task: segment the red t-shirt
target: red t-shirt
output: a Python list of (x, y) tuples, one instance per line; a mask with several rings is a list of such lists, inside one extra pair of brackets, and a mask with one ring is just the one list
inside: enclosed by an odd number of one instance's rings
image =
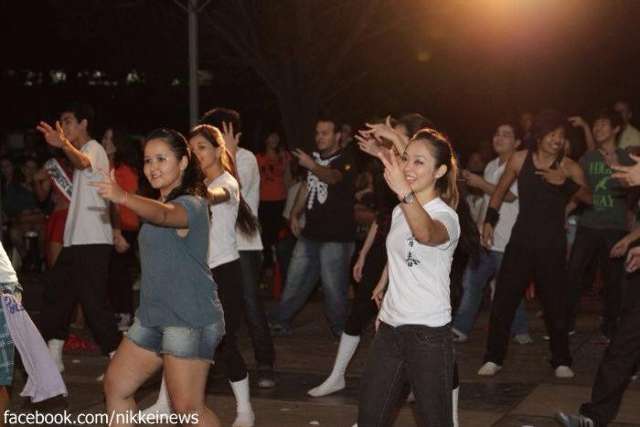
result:
[(285, 168), (289, 166), (290, 157), (289, 153), (284, 152), (275, 159), (265, 154), (260, 153), (256, 156), (260, 171), (261, 182), (260, 183), (260, 200), (265, 201), (281, 201), (286, 199), (287, 195), (287, 189), (284, 180)]
[[(135, 170), (126, 165), (123, 164), (115, 169), (115, 179), (117, 183), (121, 188), (130, 193), (136, 193), (138, 189), (138, 176)], [(118, 212), (120, 217), (120, 224), (121, 230), (134, 231), (138, 230), (139, 226), (139, 217), (134, 212), (127, 208), (120, 205), (117, 205)]]

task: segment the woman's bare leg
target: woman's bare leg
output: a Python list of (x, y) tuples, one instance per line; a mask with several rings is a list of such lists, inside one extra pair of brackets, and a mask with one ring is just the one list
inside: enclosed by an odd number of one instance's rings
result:
[(205, 406), (205, 389), (209, 368), (212, 362), (203, 360), (180, 358), (169, 355), (164, 355), (164, 373), (171, 402), (175, 412), (181, 414), (198, 414), (197, 426), (220, 427), (220, 422), (216, 415), (209, 409)]
[[(138, 388), (162, 366), (162, 358), (157, 354), (138, 346), (126, 337), (124, 337), (107, 369), (104, 381), (104, 388), (108, 413), (122, 413), (136, 410), (136, 403), (134, 399), (134, 395)], [(114, 426), (128, 426), (132, 424), (122, 424), (120, 420), (114, 419)]]

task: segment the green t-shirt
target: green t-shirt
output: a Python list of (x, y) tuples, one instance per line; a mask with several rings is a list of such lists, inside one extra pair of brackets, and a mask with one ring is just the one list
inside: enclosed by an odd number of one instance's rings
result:
[[(589, 187), (593, 194), (593, 205), (585, 207), (579, 219), (579, 225), (590, 228), (601, 229), (613, 229), (624, 230), (628, 229), (626, 216), (627, 210), (626, 199), (627, 191), (617, 179), (611, 179), (612, 170), (607, 164), (601, 152), (597, 149), (587, 151), (579, 161), (584, 171)], [(624, 150), (617, 148), (616, 152), (620, 163), (626, 165), (633, 163)]]

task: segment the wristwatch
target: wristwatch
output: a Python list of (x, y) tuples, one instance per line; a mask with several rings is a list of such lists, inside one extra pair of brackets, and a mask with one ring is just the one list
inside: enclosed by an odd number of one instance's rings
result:
[(413, 202), (415, 199), (415, 193), (412, 191), (411, 191), (399, 200), (405, 204), (409, 204)]

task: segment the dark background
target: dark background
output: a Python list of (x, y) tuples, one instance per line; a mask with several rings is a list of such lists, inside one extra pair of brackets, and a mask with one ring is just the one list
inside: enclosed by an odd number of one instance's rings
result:
[[(257, 27), (260, 40), (265, 42), (266, 61), (280, 61), (276, 74), (295, 70), (298, 84), (291, 89), (300, 104), (288, 110), (299, 110), (308, 105), (330, 109), (356, 126), (373, 117), (417, 111), (427, 115), (448, 132), (462, 151), (468, 151), (489, 138), (498, 119), (515, 116), (522, 111), (553, 107), (569, 114), (590, 114), (622, 97), (638, 108), (640, 0), (401, 0), (393, 1), (363, 0), (237, 1), (247, 7), (250, 18), (238, 32)], [(185, 12), (172, 0), (48, 0), (0, 0), (0, 97), (0, 133), (32, 128), (38, 119), (54, 120), (61, 104), (72, 97), (92, 102), (104, 124), (123, 125), (140, 134), (160, 126), (188, 129), (187, 44), (187, 20)], [(311, 141), (308, 123), (283, 107), (295, 102), (275, 90), (258, 67), (233, 49), (233, 39), (216, 36), (216, 22), (238, 26), (225, 18), (227, 1), (213, 0), (200, 21), (201, 67), (204, 72), (200, 95), (200, 112), (218, 104), (240, 109), (246, 124), (245, 144), (255, 148), (263, 133), (283, 119), (291, 128), (301, 127), (301, 132), (287, 131), (289, 146), (307, 146)], [(370, 12), (366, 22), (368, 35), (347, 52), (336, 71), (325, 76), (321, 67), (337, 54), (350, 29), (359, 25), (359, 14)], [(314, 91), (306, 92), (303, 80), (319, 75), (338, 91), (318, 102)], [(64, 70), (67, 81), (55, 84), (50, 77), (51, 70)], [(143, 80), (125, 83), (133, 69)], [(299, 50), (303, 37), (308, 43)]]

